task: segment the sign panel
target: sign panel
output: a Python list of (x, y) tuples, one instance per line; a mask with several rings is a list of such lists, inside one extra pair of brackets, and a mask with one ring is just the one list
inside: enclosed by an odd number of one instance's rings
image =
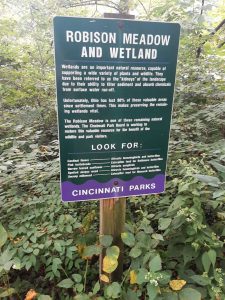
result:
[(180, 28), (179, 24), (114, 19), (77, 18), (69, 17), (54, 17), (54, 24), (56, 75), (60, 149), (62, 201), (77, 201), (141, 195), (164, 192), (166, 165), (175, 77)]

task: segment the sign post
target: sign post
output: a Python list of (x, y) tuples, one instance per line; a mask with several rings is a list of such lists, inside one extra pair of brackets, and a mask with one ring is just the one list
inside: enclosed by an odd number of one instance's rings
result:
[(150, 22), (118, 19), (106, 19), (63, 17), (55, 17), (54, 23), (56, 75), (61, 169), (61, 189), (63, 201), (80, 201), (106, 199), (111, 199), (106, 201), (101, 201), (101, 215), (105, 214), (104, 221), (100, 221), (101, 234), (109, 234), (115, 232), (115, 239), (119, 238), (115, 228), (115, 221), (118, 226), (118, 232), (123, 231), (124, 217), (118, 218), (120, 212), (125, 210), (125, 201), (116, 199), (123, 197), (163, 193), (165, 186), (165, 176), (174, 87), (180, 27), (177, 23)]

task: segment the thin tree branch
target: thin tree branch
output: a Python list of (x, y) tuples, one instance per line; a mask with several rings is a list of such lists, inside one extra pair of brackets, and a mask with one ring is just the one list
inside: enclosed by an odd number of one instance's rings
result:
[(200, 15), (203, 15), (204, 6), (205, 0), (202, 0), (201, 11), (200, 10)]
[(221, 48), (225, 45), (225, 41), (221, 42), (217, 47), (217, 48)]
[[(72, 3), (61, 6), (65, 8), (78, 7), (86, 5), (95, 5), (96, 1), (83, 1), (85, 2), (80, 3), (82, 2), (78, 3)], [(108, 3), (111, 3), (109, 2), (105, 3), (98, 3), (99, 6), (104, 6), (114, 9), (118, 11), (118, 6), (117, 6), (113, 3), (112, 5)]]
[(141, 0), (138, 0), (139, 4), (140, 3), (146, 14), (147, 16), (148, 14), (148, 12)]
[(202, 50), (203, 47), (208, 40), (216, 34), (216, 32), (218, 32), (222, 27), (225, 23), (225, 19), (223, 19), (216, 27), (208, 36), (200, 45), (197, 49), (196, 54), (196, 58), (199, 58), (201, 54)]

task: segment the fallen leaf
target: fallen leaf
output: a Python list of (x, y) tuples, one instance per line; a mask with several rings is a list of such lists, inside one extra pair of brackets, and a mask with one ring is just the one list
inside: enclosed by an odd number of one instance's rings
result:
[(109, 277), (107, 275), (103, 274), (101, 274), (100, 277), (100, 281), (102, 281), (108, 283), (109, 283)]
[(103, 271), (107, 273), (112, 273), (117, 268), (118, 264), (117, 258), (116, 260), (114, 257), (105, 256), (103, 260)]
[(137, 275), (135, 271), (133, 270), (131, 271), (130, 272), (130, 284), (136, 284), (137, 282)]
[(23, 300), (33, 300), (37, 295), (36, 291), (32, 289), (30, 289), (27, 293), (25, 299)]
[(177, 280), (171, 280), (169, 283), (171, 289), (175, 291), (179, 291), (180, 290), (186, 285), (186, 281), (185, 280), (181, 280), (179, 279)]

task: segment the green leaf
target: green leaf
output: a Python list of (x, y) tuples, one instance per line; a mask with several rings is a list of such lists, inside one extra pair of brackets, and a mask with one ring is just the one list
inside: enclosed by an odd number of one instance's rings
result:
[(121, 287), (119, 283), (118, 282), (114, 282), (106, 288), (106, 294), (107, 296), (112, 298), (114, 299), (119, 298), (121, 291)]
[(17, 257), (16, 256), (13, 260), (13, 264), (12, 268), (16, 270), (20, 270), (22, 268), (20, 259)]
[(185, 197), (184, 197), (180, 195), (179, 194), (171, 204), (169, 207), (168, 211), (169, 213), (177, 210), (181, 208), (185, 200)]
[(204, 252), (202, 256), (202, 262), (205, 272), (209, 273), (208, 272), (210, 268), (211, 262), (211, 261), (209, 257), (207, 252)]
[(163, 294), (163, 298), (161, 299), (166, 300), (178, 300), (178, 294), (174, 292), (169, 293)]
[(164, 239), (162, 235), (160, 234), (154, 233), (153, 235), (152, 233), (152, 238), (156, 240), (159, 240), (164, 241)]
[(59, 242), (57, 241), (54, 242), (54, 247), (56, 251), (61, 252), (62, 252), (62, 248)]
[(185, 288), (179, 292), (179, 300), (201, 300), (201, 293), (194, 289), (190, 288)]
[(105, 247), (107, 247), (111, 246), (113, 239), (114, 238), (110, 235), (103, 235), (99, 237), (100, 241), (100, 244)]
[(4, 291), (0, 293), (0, 298), (4, 298), (10, 296), (11, 296), (11, 295), (16, 293), (16, 290), (14, 288), (11, 288), (7, 289)]
[(128, 289), (126, 296), (127, 297), (123, 299), (135, 300), (139, 300), (140, 299), (135, 291), (134, 291), (130, 289)]
[(157, 255), (150, 261), (149, 266), (151, 271), (154, 272), (160, 271), (162, 269), (161, 260), (160, 256), (158, 255)]
[(52, 298), (48, 295), (41, 294), (38, 296), (38, 300), (52, 300)]
[(160, 218), (159, 221), (158, 229), (160, 230), (164, 230), (168, 228), (171, 223), (172, 219), (170, 218)]
[(224, 195), (225, 195), (225, 190), (216, 190), (213, 194), (213, 199), (215, 199), (220, 197)]
[(36, 257), (39, 253), (39, 249), (34, 249), (33, 253)]
[(7, 233), (2, 224), (1, 222), (0, 225), (0, 249), (6, 242), (8, 237)]
[(213, 266), (214, 269), (214, 267), (216, 262), (216, 258), (217, 256), (216, 251), (211, 249), (211, 250), (208, 251), (208, 256)]
[(32, 265), (31, 261), (27, 261), (25, 265), (26, 270), (28, 271), (31, 267)]
[(138, 270), (137, 278), (136, 282), (137, 280), (137, 284), (142, 284), (149, 281), (146, 277), (148, 273), (147, 269), (142, 268)]
[(158, 291), (159, 290), (158, 287), (149, 283), (148, 285), (147, 283), (147, 293), (149, 297), (149, 299), (153, 300), (157, 297)]
[(88, 257), (88, 258), (93, 256), (94, 255), (99, 255), (101, 253), (101, 249), (100, 246), (96, 245), (92, 245), (85, 247), (85, 248), (83, 252), (83, 257)]
[(135, 238), (133, 234), (129, 232), (125, 232), (121, 234), (122, 241), (128, 246), (133, 247), (135, 244)]
[(221, 183), (220, 181), (217, 177), (205, 175), (197, 174), (193, 176), (196, 177), (198, 180), (203, 182), (209, 185), (214, 187), (218, 187)]
[(114, 257), (114, 258), (118, 259), (120, 252), (120, 250), (118, 246), (110, 246), (112, 247), (108, 247), (106, 250), (106, 255), (110, 257)]
[(52, 265), (52, 269), (53, 273), (57, 276), (59, 267), (61, 264), (62, 263), (60, 259), (58, 258), (54, 258), (53, 261)]
[(98, 280), (94, 286), (93, 291), (93, 295), (96, 295), (100, 289), (100, 284)]
[(184, 261), (184, 265), (188, 264), (186, 263), (191, 261), (193, 260), (197, 257), (198, 253), (191, 247), (193, 246), (187, 245), (183, 248), (183, 249), (182, 253)]
[(69, 223), (66, 227), (66, 232), (71, 233), (72, 233), (73, 230), (71, 225)]
[(84, 287), (84, 285), (80, 283), (76, 283), (78, 284), (75, 284), (75, 288), (78, 293), (81, 293), (83, 291)]
[(194, 275), (190, 277), (193, 281), (197, 283), (198, 285), (205, 286), (211, 283), (211, 281), (208, 277), (204, 277), (200, 275)]
[(37, 238), (38, 237), (34, 235), (30, 237), (30, 240), (34, 243), (36, 243)]
[(210, 162), (212, 166), (213, 165), (219, 172), (224, 173), (225, 173), (225, 166), (216, 162), (217, 161), (212, 161)]
[(79, 274), (72, 274), (72, 277), (76, 283), (80, 283), (82, 280), (82, 276)]
[(81, 295), (76, 295), (74, 299), (77, 300), (90, 300), (90, 297), (89, 296), (84, 294), (79, 294)]
[(66, 279), (65, 279), (58, 283), (57, 286), (63, 288), (72, 288), (74, 286), (74, 282), (69, 278), (68, 278)]
[(129, 254), (129, 256), (134, 257), (132, 258), (137, 258), (138, 257), (142, 254), (142, 250), (137, 246), (136, 246), (132, 248)]

